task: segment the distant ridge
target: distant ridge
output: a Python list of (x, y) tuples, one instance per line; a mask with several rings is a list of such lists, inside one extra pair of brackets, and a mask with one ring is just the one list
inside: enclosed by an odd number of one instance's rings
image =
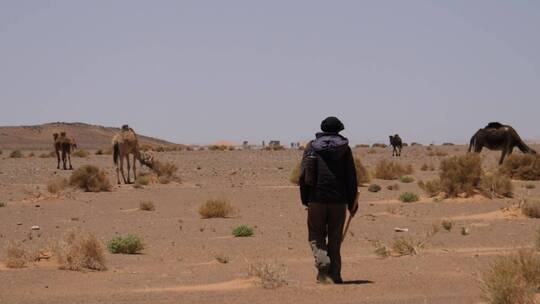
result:
[[(52, 150), (52, 134), (56, 132), (66, 132), (69, 137), (74, 137), (80, 149), (104, 149), (110, 147), (112, 137), (121, 129), (114, 127), (108, 127), (77, 122), (57, 122), (38, 125), (26, 126), (6, 126), (0, 127), (0, 149), (5, 149)], [(165, 146), (174, 145), (174, 143), (159, 139), (138, 134), (140, 145)]]

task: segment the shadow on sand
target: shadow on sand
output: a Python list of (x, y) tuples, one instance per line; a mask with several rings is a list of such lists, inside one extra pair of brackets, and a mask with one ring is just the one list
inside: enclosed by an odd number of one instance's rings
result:
[(374, 284), (375, 282), (368, 280), (350, 280), (348, 281), (342, 281), (344, 282), (340, 285), (357, 285), (370, 284)]

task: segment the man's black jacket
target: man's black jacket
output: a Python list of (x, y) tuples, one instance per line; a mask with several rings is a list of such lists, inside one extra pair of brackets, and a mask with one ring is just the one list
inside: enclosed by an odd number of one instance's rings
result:
[(317, 133), (315, 139), (308, 144), (304, 153), (302, 165), (307, 155), (315, 153), (317, 160), (317, 182), (315, 186), (308, 186), (305, 182), (305, 169), (303, 164), (299, 182), (302, 202), (305, 206), (309, 203), (347, 204), (350, 210), (355, 202), (358, 191), (357, 186), (357, 179), (354, 161), (350, 147), (346, 138), (336, 133)]

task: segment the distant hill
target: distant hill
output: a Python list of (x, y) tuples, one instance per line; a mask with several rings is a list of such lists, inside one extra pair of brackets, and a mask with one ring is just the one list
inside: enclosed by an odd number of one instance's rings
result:
[[(104, 149), (110, 147), (112, 137), (121, 129), (112, 127), (107, 127), (76, 122), (72, 123), (59, 122), (55, 123), (50, 123), (32, 126), (10, 126), (0, 127), (0, 149), (6, 149), (51, 150), (52, 146), (53, 138), (52, 134), (56, 132), (66, 132), (69, 137), (73, 137), (76, 141), (79, 148), (88, 149)], [(174, 145), (173, 143), (163, 140), (139, 134), (139, 141), (141, 145), (164, 146)]]

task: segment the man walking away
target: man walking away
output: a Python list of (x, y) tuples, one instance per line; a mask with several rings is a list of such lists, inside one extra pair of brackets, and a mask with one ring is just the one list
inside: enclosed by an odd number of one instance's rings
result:
[(346, 215), (346, 209), (353, 216), (358, 209), (357, 200), (357, 180), (354, 161), (351, 150), (348, 143), (348, 139), (339, 134), (345, 127), (337, 117), (328, 117), (320, 123), (322, 132), (316, 134), (316, 139), (310, 142), (307, 146), (302, 159), (302, 170), (300, 178), (300, 191), (302, 203), (308, 207), (308, 227), (309, 233), (308, 237), (315, 261), (315, 265), (318, 270), (317, 279), (318, 283), (332, 283), (339, 284), (343, 282), (341, 275), (341, 258), (340, 251), (343, 231)]

